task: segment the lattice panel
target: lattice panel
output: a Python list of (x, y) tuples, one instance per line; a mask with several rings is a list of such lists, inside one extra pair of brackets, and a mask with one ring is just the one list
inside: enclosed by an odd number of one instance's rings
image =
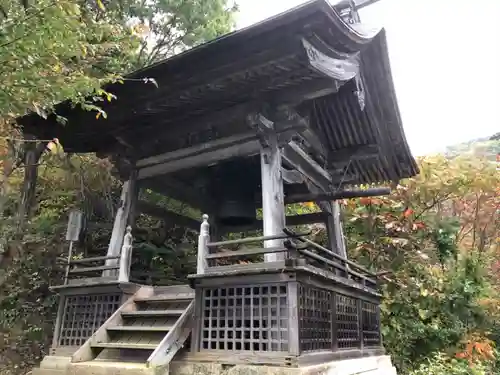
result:
[(381, 342), (380, 329), (380, 319), (379, 306), (376, 304), (364, 301), (362, 301), (362, 323), (363, 343), (365, 347), (373, 347), (380, 346)]
[(85, 295), (69, 296), (65, 297), (64, 314), (62, 318), (61, 327), (58, 341), (60, 346), (82, 346), (89, 337), (119, 308), (121, 300), (121, 294), (117, 293), (115, 294), (103, 294)]
[(336, 319), (337, 329), (337, 343), (339, 349), (352, 348), (356, 348), (360, 346), (359, 327), (359, 321), (357, 299), (345, 295), (337, 294), (335, 297)]
[(299, 343), (301, 351), (307, 351), (330, 350), (332, 346), (332, 292), (308, 286), (299, 285)]
[(202, 293), (202, 312), (203, 316), (200, 343), (200, 350), (249, 351), (288, 351), (288, 320), (287, 287), (285, 283), (279, 284), (262, 284), (250, 287), (231, 287), (203, 288)]

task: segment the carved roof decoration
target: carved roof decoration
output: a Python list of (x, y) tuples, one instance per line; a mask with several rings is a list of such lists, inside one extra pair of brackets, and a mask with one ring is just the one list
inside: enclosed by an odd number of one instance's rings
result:
[[(406, 142), (391, 74), (384, 29), (369, 29), (360, 23), (349, 23), (341, 17), (340, 12), (324, 0), (313, 0), (291, 10), (252, 26), (229, 34), (126, 76), (124, 84), (110, 85), (105, 89), (117, 96), (117, 100), (102, 104), (108, 116), (107, 120), (95, 118), (95, 114), (72, 108), (67, 102), (57, 105), (57, 112), (68, 119), (67, 125), (60, 125), (52, 117), (45, 120), (34, 114), (18, 119), (26, 133), (34, 134), (41, 139), (58, 138), (68, 152), (94, 152), (119, 155), (123, 158), (143, 159), (215, 138), (249, 131), (245, 120), (249, 114), (261, 111), (263, 107), (292, 108), (309, 121), (310, 127), (320, 140), (323, 155), (315, 155), (325, 162), (327, 169), (345, 176), (345, 183), (372, 183), (409, 177), (418, 173), (418, 168)], [(144, 83), (151, 77), (159, 84)]]

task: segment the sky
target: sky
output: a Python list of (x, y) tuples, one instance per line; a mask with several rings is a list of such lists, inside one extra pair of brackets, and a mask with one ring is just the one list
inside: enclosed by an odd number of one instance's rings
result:
[[(382, 0), (360, 11), (361, 22), (386, 28), (392, 72), (405, 132), (412, 152), (417, 156), (443, 151), (445, 147), (475, 138), (489, 136), (500, 131), (500, 0)], [(238, 0), (240, 11), (237, 20), (238, 27), (245, 27), (303, 3), (303, 0)]]

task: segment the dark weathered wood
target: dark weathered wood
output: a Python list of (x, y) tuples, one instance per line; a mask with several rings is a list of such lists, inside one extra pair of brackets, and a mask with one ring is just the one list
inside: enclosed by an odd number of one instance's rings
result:
[(140, 160), (136, 163), (137, 167), (142, 168), (183, 159), (208, 153), (208, 152), (222, 149), (237, 145), (241, 145), (249, 142), (250, 141), (256, 140), (256, 134), (253, 132), (249, 132), (244, 134), (239, 134), (229, 137), (208, 142), (198, 145), (155, 156)]
[(191, 353), (195, 353), (199, 352), (200, 348), (201, 330), (203, 323), (203, 300), (202, 289), (197, 289), (194, 300), (195, 304), (193, 315), (193, 329), (191, 339), (191, 345), (190, 349)]
[(296, 281), (292, 281), (287, 284), (288, 310), (288, 319), (289, 323), (288, 334), (288, 351), (290, 355), (295, 356), (300, 355), (300, 334), (299, 319), (298, 294), (298, 284)]
[(191, 301), (183, 313), (169, 332), (158, 345), (154, 352), (150, 356), (147, 361), (149, 367), (153, 367), (168, 365), (171, 361), (176, 353), (183, 347), (185, 341), (192, 330), (193, 323), (193, 316), (195, 308), (195, 302)]
[(284, 182), (288, 184), (301, 184), (303, 183), (305, 178), (304, 177), (300, 172), (293, 170), (289, 170), (282, 168), (281, 171), (283, 178)]
[[(316, 185), (322, 188), (326, 191), (330, 191), (330, 186), (332, 182), (332, 176), (314, 160), (295, 142), (290, 142), (283, 150), (283, 159)], [(288, 203), (288, 198), (285, 196), (285, 203)]]
[(212, 259), (233, 258), (249, 256), (277, 253), (287, 252), (289, 250), (285, 247), (280, 247), (276, 248), (249, 248), (232, 251), (227, 251), (210, 254), (205, 257), (208, 259)]
[(310, 235), (310, 232), (306, 233), (294, 233), (290, 235), (286, 234), (271, 235), (267, 236), (251, 237), (240, 239), (224, 241), (216, 242), (210, 242), (206, 245), (209, 247), (213, 247), (239, 244), (252, 243), (266, 241), (270, 240), (283, 239), (299, 237)]
[(362, 350), (364, 349), (363, 327), (363, 318), (362, 301), (363, 300), (359, 299), (355, 302), (357, 303), (358, 317), (358, 325), (359, 345), (359, 349)]
[(266, 273), (260, 272), (248, 274), (243, 274), (241, 273), (233, 275), (225, 275), (222, 277), (208, 277), (196, 279), (196, 287), (218, 287), (222, 285), (244, 285), (268, 283), (274, 283), (287, 282), (294, 279), (295, 275), (293, 271), (284, 270), (281, 268), (280, 270), (276, 270), (272, 273), (270, 272)]
[[(266, 133), (263, 137), (263, 146), (260, 150), (261, 178), (263, 230), (264, 236), (275, 236), (282, 233), (282, 229), (285, 225), (284, 191), (281, 170), (282, 163), (281, 152), (278, 142), (278, 137), (273, 123), (268, 123)], [(272, 262), (285, 259), (287, 255), (280, 253), (263, 255), (266, 262)], [(277, 247), (281, 247), (284, 241), (280, 238), (275, 238), (264, 242), (264, 248)]]
[(364, 197), (369, 197), (385, 195), (389, 195), (391, 192), (391, 188), (371, 188), (363, 190), (361, 189), (343, 190), (339, 191), (330, 193), (306, 194), (295, 194), (291, 196), (286, 196), (285, 201), (287, 204), (303, 202), (320, 201), (330, 201), (342, 199), (346, 199)]
[[(376, 273), (372, 272), (367, 269), (348, 259), (343, 257), (320, 245), (308, 239), (303, 236), (297, 236), (298, 241), (307, 243), (312, 247), (316, 249), (324, 252), (336, 259), (351, 266), (368, 275), (376, 278), (377, 277)], [(287, 228), (283, 228), (285, 233), (291, 235), (296, 235), (294, 232)]]
[(115, 342), (93, 342), (91, 345), (92, 348), (107, 349), (130, 349), (149, 350), (153, 350), (157, 348), (157, 344), (151, 343), (137, 343)]
[(122, 326), (112, 326), (107, 328), (108, 331), (119, 332), (163, 332), (167, 333), (171, 330), (173, 326), (147, 326), (143, 325), (139, 326), (126, 326), (120, 325)]
[(232, 145), (222, 148), (218, 148), (213, 150), (209, 149), (203, 153), (185, 157), (185, 158), (162, 163), (143, 168), (139, 170), (138, 178), (143, 179), (159, 175), (163, 175), (186, 169), (205, 166), (225, 160), (240, 157), (245, 157), (257, 154), (260, 149), (260, 143), (257, 139), (247, 141), (244, 143)]
[(176, 213), (168, 210), (164, 208), (148, 202), (140, 199), (137, 203), (137, 211), (150, 215), (154, 217), (165, 219), (174, 224), (178, 226), (189, 228), (195, 231), (199, 231), (200, 222), (194, 219)]
[[(136, 173), (133, 173), (129, 176), (132, 178), (123, 183), (120, 199), (120, 203), (115, 218), (112, 232), (107, 252), (107, 256), (115, 256), (120, 255), (123, 241), (128, 220), (128, 218), (132, 202), (132, 190), (135, 184)], [(118, 265), (118, 260), (115, 259), (106, 260), (106, 266), (111, 266)], [(104, 277), (115, 276), (108, 271), (104, 271), (102, 276)]]
[(334, 201), (335, 202), (331, 202), (332, 213), (331, 218), (331, 225), (333, 225), (334, 238), (335, 242), (335, 247), (332, 247), (332, 249), (337, 249), (336, 253), (340, 255), (343, 258), (347, 259), (347, 252), (342, 223), (340, 215), (341, 214), (340, 210), (340, 206), (338, 202)]
[(312, 252), (308, 250), (299, 250), (300, 253), (305, 256), (313, 259), (327, 264), (339, 270), (345, 271), (346, 267), (342, 265), (324, 257), (318, 254)]
[(337, 319), (336, 298), (336, 292), (332, 292), (331, 297), (331, 301), (330, 301), (332, 308), (331, 332), (332, 334), (332, 351), (335, 351), (334, 352), (338, 350), (338, 328)]
[(114, 270), (119, 269), (119, 266), (97, 266), (99, 267), (94, 267), (78, 268), (72, 269), (68, 272), (71, 274), (79, 274), (93, 272), (101, 271)]
[(336, 275), (329, 271), (307, 264), (305, 265), (299, 265), (293, 268), (297, 273), (297, 280), (326, 289), (342, 294), (355, 296), (357, 298), (364, 298), (377, 304), (381, 295), (376, 290), (365, 286), (352, 280)]

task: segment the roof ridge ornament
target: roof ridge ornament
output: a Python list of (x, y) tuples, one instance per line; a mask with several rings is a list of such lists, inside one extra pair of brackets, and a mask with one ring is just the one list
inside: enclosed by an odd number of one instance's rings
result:
[(354, 93), (356, 96), (362, 112), (363, 111), (364, 111), (366, 103), (366, 93), (364, 85), (362, 76), (358, 73), (354, 78), (356, 86), (356, 90)]

